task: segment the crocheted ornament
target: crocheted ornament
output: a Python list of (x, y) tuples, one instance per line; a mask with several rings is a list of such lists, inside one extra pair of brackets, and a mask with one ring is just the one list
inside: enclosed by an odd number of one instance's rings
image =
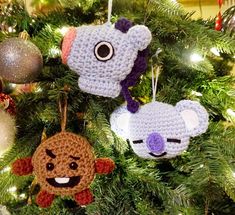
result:
[(16, 132), (15, 119), (8, 113), (7, 112), (0, 109), (0, 156), (8, 150), (14, 143), (15, 136)]
[(69, 196), (73, 196), (76, 202), (80, 205), (87, 205), (93, 201), (93, 196), (88, 186), (92, 183), (96, 173), (103, 174), (107, 174), (112, 172), (115, 166), (114, 162), (108, 158), (99, 158), (95, 159), (92, 148), (86, 138), (69, 132), (62, 131), (40, 144), (36, 150), (32, 158), (26, 158), (17, 160), (13, 163), (12, 168), (13, 173), (20, 176), (29, 174), (33, 171), (37, 178), (37, 180), (41, 187), (41, 190), (37, 196), (36, 201), (39, 206), (44, 207), (48, 207), (53, 203), (54, 195)]
[[(137, 113), (133, 114), (128, 112), (126, 106), (122, 106), (118, 108), (112, 113), (110, 121), (111, 123), (111, 129), (118, 135), (126, 139), (128, 139), (133, 150), (137, 155), (143, 158), (150, 159), (171, 158), (179, 155), (188, 148), (190, 137), (194, 137), (206, 132), (208, 125), (208, 114), (204, 107), (197, 102), (188, 100), (183, 100), (178, 102), (175, 107), (169, 104), (158, 102), (151, 102), (141, 107)], [(122, 122), (125, 118), (126, 123)]]
[(85, 92), (95, 95), (114, 98), (118, 96), (121, 91), (128, 103), (128, 110), (132, 112), (137, 112), (139, 105), (137, 102), (133, 101), (128, 89), (128, 87), (135, 85), (136, 82), (139, 77), (146, 69), (147, 65), (146, 61), (147, 51), (145, 50), (151, 41), (151, 33), (147, 27), (142, 25), (137, 25), (132, 27), (132, 23), (125, 19), (121, 19), (115, 24), (115, 28), (107, 24), (92, 26), (82, 26), (77, 28), (73, 28), (65, 35), (62, 46), (62, 61), (70, 67), (75, 72), (80, 75), (78, 82), (80, 89)]
[(14, 115), (16, 114), (16, 107), (14, 101), (10, 96), (3, 93), (0, 93), (0, 109), (2, 109), (9, 113), (9, 114)]

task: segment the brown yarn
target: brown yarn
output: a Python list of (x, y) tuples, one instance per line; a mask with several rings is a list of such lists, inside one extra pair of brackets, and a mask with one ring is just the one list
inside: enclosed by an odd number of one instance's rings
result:
[[(37, 177), (38, 182), (41, 186), (42, 190), (48, 191), (48, 193), (60, 195), (73, 195), (80, 192), (89, 187), (94, 178), (95, 174), (95, 160), (92, 148), (86, 138), (69, 132), (63, 131), (51, 137), (44, 142), (39, 145), (34, 154), (32, 159), (32, 163), (34, 168), (34, 172)], [(76, 186), (70, 187), (57, 187), (50, 185), (46, 179), (51, 178), (65, 178), (73, 177), (80, 176), (80, 182)], [(75, 162), (78, 166), (76, 170), (71, 169), (72, 162)], [(53, 170), (48, 170), (47, 167), (49, 165), (51, 169), (51, 164), (55, 165)], [(52, 152), (52, 155), (50, 157), (47, 152)], [(79, 157), (79, 160), (75, 160), (74, 157)]]
[(67, 120), (67, 105), (68, 107), (67, 100), (67, 95), (65, 92), (64, 95), (63, 101), (61, 100), (59, 100), (59, 109), (61, 117), (61, 131), (65, 131)]

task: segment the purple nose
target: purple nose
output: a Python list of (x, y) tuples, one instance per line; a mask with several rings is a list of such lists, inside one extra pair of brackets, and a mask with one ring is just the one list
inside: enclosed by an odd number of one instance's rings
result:
[(155, 132), (150, 134), (149, 135), (147, 139), (147, 146), (150, 151), (156, 153), (162, 153), (164, 151), (165, 147), (164, 140), (161, 135)]

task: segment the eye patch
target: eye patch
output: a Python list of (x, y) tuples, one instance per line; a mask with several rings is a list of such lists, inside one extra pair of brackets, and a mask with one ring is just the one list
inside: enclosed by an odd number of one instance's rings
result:
[(181, 143), (181, 140), (177, 139), (175, 139), (167, 138), (167, 142), (180, 143)]
[(133, 144), (138, 144), (143, 143), (143, 140), (137, 140), (133, 141)]

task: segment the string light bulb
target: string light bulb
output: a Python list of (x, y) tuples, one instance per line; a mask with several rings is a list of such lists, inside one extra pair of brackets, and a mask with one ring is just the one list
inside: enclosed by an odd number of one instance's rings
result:
[(234, 118), (235, 118), (235, 113), (232, 109), (228, 108), (230, 109), (226, 109), (228, 110), (226, 111), (228, 115)]
[(202, 56), (196, 53), (192, 53), (194, 54), (191, 54), (190, 59), (191, 62), (196, 62), (194, 63), (200, 62), (204, 60)]
[(202, 93), (192, 90), (191, 93), (191, 95), (194, 95), (199, 97), (203, 96)]
[(49, 49), (49, 54), (53, 57), (59, 56), (61, 54), (61, 50), (56, 47), (51, 47), (53, 48)]
[(67, 33), (69, 29), (70, 28), (65, 26), (61, 28), (60, 27), (59, 31), (64, 37), (66, 33)]
[(25, 199), (26, 198), (26, 194), (24, 193), (23, 193), (18, 196), (22, 199)]
[(15, 88), (16, 86), (16, 84), (12, 83), (11, 83), (8, 85), (12, 88)]
[(8, 192), (13, 193), (15, 193), (17, 189), (14, 185), (12, 188), (11, 186), (8, 190)]
[(36, 93), (41, 93), (43, 91), (41, 87), (38, 86), (35, 90)]
[(1, 173), (10, 172), (11, 168), (8, 166), (9, 167), (5, 167), (5, 168), (1, 170)]
[(209, 50), (215, 55), (218, 56), (220, 56), (220, 54), (217, 48), (214, 47)]
[(233, 177), (235, 177), (235, 172), (232, 172)]

